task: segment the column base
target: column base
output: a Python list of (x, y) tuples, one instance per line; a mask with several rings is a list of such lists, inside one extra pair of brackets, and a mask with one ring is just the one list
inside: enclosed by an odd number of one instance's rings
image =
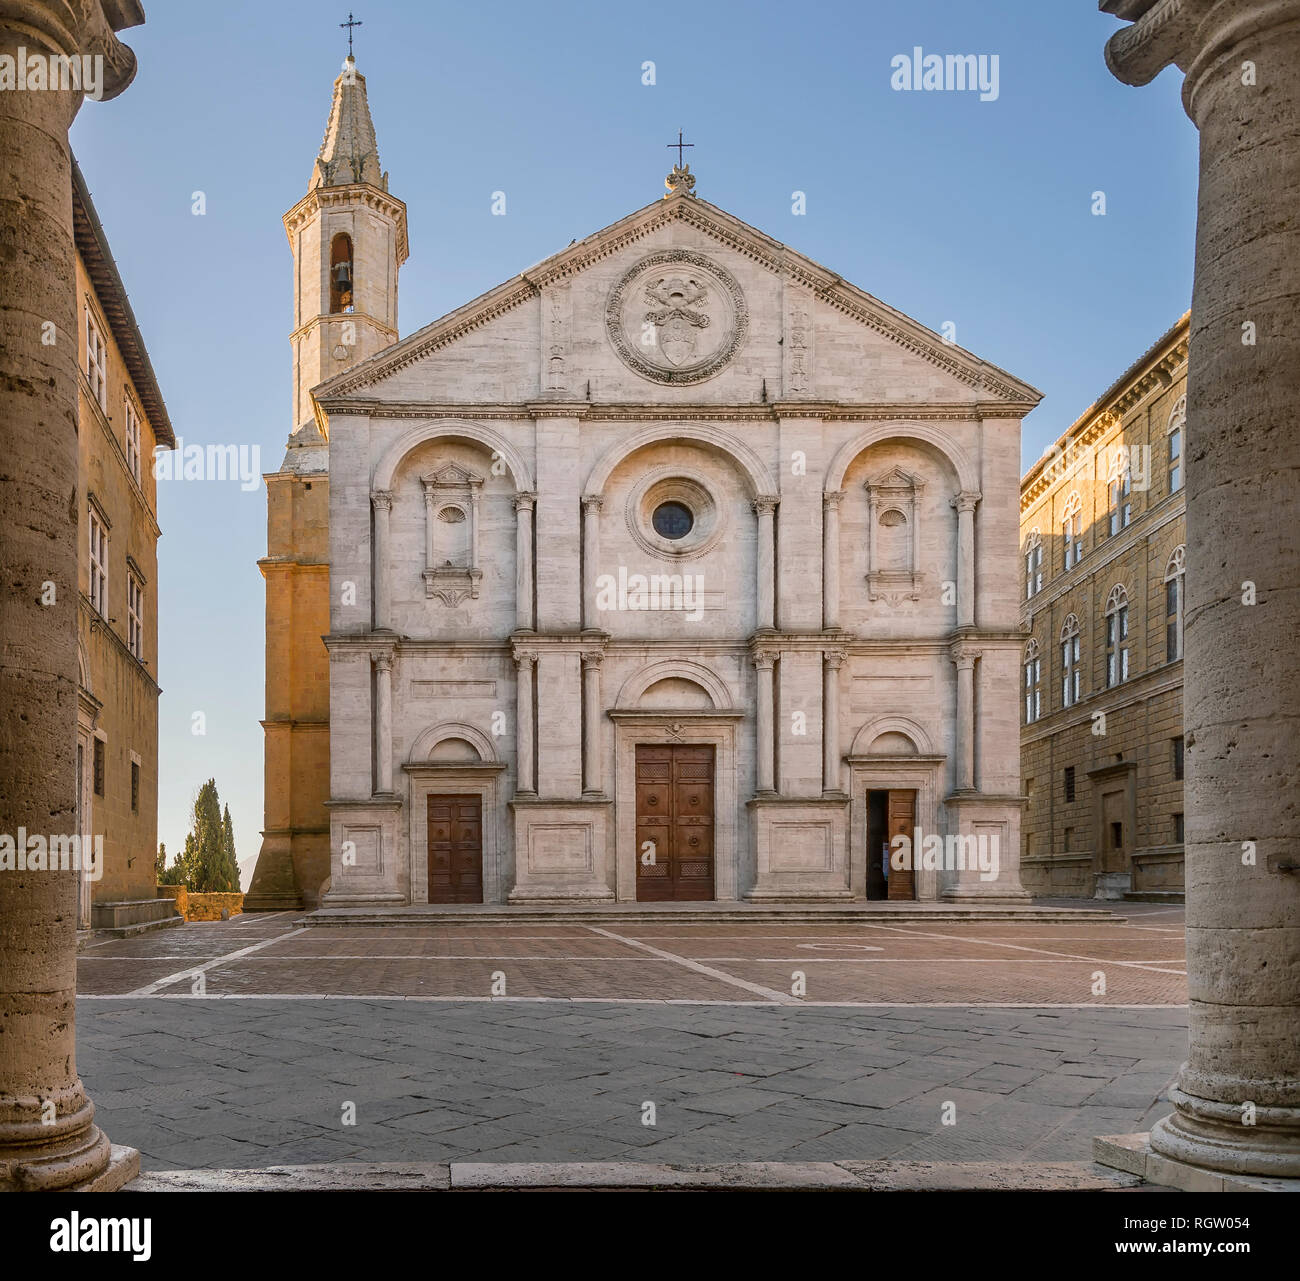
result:
[(48, 1192), (71, 1191), (104, 1192), (116, 1191), (139, 1175), (140, 1169), (140, 1153), (133, 1148), (112, 1144), (98, 1127), (92, 1125), (89, 1132), (44, 1151), (34, 1145), (28, 1154), (21, 1147), (7, 1147), (0, 1141), (0, 1191), (25, 1191)]
[(1220, 1172), (1280, 1178), (1300, 1178), (1300, 1107), (1257, 1105), (1252, 1126), (1244, 1124), (1241, 1106), (1199, 1098), (1175, 1087), (1169, 1094), (1176, 1111), (1153, 1125), (1150, 1141), (1152, 1151), (1163, 1157)]
[(1151, 1132), (1126, 1135), (1094, 1137), (1093, 1142), (1093, 1159), (1102, 1166), (1136, 1175), (1151, 1185), (1191, 1192), (1289, 1191), (1300, 1192), (1300, 1178), (1274, 1177), (1218, 1171), (1166, 1156), (1151, 1150)]

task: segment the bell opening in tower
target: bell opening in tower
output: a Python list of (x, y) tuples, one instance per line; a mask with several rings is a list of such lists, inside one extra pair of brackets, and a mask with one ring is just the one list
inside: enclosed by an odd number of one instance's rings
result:
[(345, 233), (337, 233), (331, 242), (330, 269), (330, 314), (353, 312), (353, 250), (351, 237)]

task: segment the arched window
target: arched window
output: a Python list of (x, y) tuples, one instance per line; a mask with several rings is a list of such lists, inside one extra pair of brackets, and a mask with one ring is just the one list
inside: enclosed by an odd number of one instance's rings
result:
[(1038, 720), (1041, 714), (1041, 660), (1039, 647), (1037, 639), (1031, 639), (1026, 646), (1024, 655), (1025, 695), (1025, 724), (1031, 724)]
[(1186, 420), (1186, 396), (1184, 395), (1175, 403), (1167, 424), (1168, 448), (1169, 490), (1171, 494), (1182, 488), (1183, 475), (1182, 471), (1184, 436)]
[(353, 268), (353, 250), (351, 237), (345, 233), (338, 233), (332, 238), (330, 256), (330, 314), (353, 312), (353, 293), (354, 289)]
[(1109, 594), (1106, 605), (1106, 641), (1107, 685), (1114, 686), (1128, 679), (1129, 673), (1129, 623), (1128, 614), (1129, 610), (1127, 593), (1123, 585), (1115, 585)]
[(1061, 522), (1064, 553), (1064, 569), (1068, 571), (1079, 562), (1083, 553), (1083, 547), (1081, 531), (1081, 498), (1076, 490), (1069, 495), (1064, 508)]
[(1043, 580), (1042, 564), (1043, 550), (1040, 530), (1035, 526), (1030, 532), (1026, 542), (1025, 561), (1026, 583), (1026, 599), (1031, 598), (1042, 590)]
[(1078, 617), (1072, 613), (1065, 618), (1060, 637), (1062, 656), (1062, 705), (1067, 708), (1072, 706), (1079, 701), (1081, 690), (1080, 637), (1080, 627)]
[(1128, 460), (1128, 451), (1124, 445), (1117, 445), (1114, 450), (1108, 476), (1109, 519), (1108, 528), (1110, 536), (1114, 536), (1131, 523), (1131, 498), (1132, 476)]
[(1183, 647), (1185, 566), (1185, 545), (1178, 545), (1171, 554), (1165, 571), (1166, 605), (1166, 662), (1172, 662), (1183, 657)]

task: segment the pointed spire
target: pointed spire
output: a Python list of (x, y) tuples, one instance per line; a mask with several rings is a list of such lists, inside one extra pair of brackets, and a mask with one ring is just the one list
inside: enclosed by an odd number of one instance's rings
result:
[(387, 191), (387, 175), (381, 169), (374, 127), (368, 104), (364, 77), (357, 71), (354, 57), (349, 55), (333, 87), (333, 98), (326, 131), (309, 186), (309, 191), (318, 187), (367, 183)]

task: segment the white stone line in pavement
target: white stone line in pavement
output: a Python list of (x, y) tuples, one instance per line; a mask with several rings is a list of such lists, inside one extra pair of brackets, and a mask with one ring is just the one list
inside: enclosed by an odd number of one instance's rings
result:
[[(968, 943), (974, 941), (987, 941), (991, 945), (1011, 950), (1029, 952), (1042, 957), (1061, 957), (1078, 962), (1142, 969), (1150, 972), (1186, 975), (1186, 970), (1171, 970), (1160, 968), (1158, 962), (1124, 961), (1112, 958), (1103, 958), (1084, 956), (1045, 949), (1026, 947), (1022, 945), (1005, 942), (994, 943), (989, 940), (966, 940), (956, 936), (926, 931), (909, 933), (911, 937), (923, 938), (961, 943)], [(951, 958), (956, 962), (962, 958)]]
[[(790, 957), (700, 956), (691, 959), (701, 963), (708, 962), (780, 964), (951, 964), (963, 967), (973, 964), (1068, 964), (1095, 963), (1088, 958), (1056, 957), (1013, 958), (1009, 957), (920, 957), (798, 956)], [(327, 960), (367, 961), (375, 963), (397, 961), (479, 961), (496, 964), (520, 961), (577, 962), (588, 964), (617, 963), (644, 963), (643, 958), (632, 956), (579, 956), (487, 954), (348, 954), (324, 953), (268, 956), (260, 958), (263, 963)], [(1133, 961), (1110, 960), (1106, 964), (1150, 969), (1158, 965), (1181, 965), (1182, 957), (1165, 960)], [(125, 962), (188, 959), (183, 957), (93, 957), (86, 960)], [(1184, 970), (1154, 970), (1153, 972), (1183, 974)]]
[[(697, 998), (532, 997), (490, 997), (419, 995), (262, 993), (240, 993), (195, 995), (187, 993), (151, 993), (139, 999), (164, 1001), (329, 1001), (468, 1003), (483, 1004), (539, 1004), (660, 1006), (669, 1005), (757, 1008), (773, 1006), (774, 1001), (746, 1001)], [(1187, 1010), (1187, 1004), (1159, 1003), (1140, 1004), (1099, 1002), (1077, 1003), (1005, 1002), (890, 1002), (818, 1001), (789, 999), (781, 1004), (801, 1008), (912, 1009), (1122, 1010), (1126, 1011)], [(134, 993), (77, 995), (77, 1001), (122, 1001), (136, 998)]]
[(693, 972), (705, 975), (734, 987), (764, 996), (777, 1004), (801, 1004), (800, 999), (786, 993), (741, 979), (727, 973), (635, 939), (627, 938), (601, 927), (586, 926), (591, 932), (647, 952), (663, 960), (671, 961)]
[(244, 948), (227, 953), (219, 957), (159, 979), (125, 995), (129, 997), (152, 996), (158, 993), (159, 989), (172, 983), (193, 977), (217, 966), (251, 954), (275, 943), (305, 932), (305, 927), (283, 934), (279, 934)]

